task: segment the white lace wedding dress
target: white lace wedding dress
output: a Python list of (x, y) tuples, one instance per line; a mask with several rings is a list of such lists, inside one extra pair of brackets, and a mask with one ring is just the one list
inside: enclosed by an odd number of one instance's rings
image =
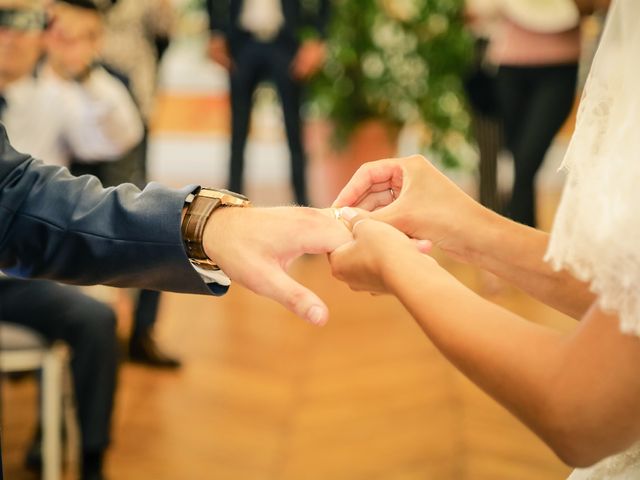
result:
[[(579, 112), (577, 126), (563, 165), (568, 171), (567, 182), (551, 236), (547, 258), (556, 269), (566, 268), (582, 280), (589, 281), (603, 308), (619, 313), (622, 332), (640, 336), (640, 0), (613, 0), (604, 34), (589, 77)], [(626, 451), (604, 460), (591, 468), (576, 470), (569, 480), (625, 480), (640, 479), (640, 443)]]

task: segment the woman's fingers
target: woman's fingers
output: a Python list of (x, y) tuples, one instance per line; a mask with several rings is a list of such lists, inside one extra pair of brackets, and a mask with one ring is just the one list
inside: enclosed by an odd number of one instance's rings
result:
[(339, 207), (346, 206), (354, 206), (369, 193), (384, 190), (392, 189), (399, 192), (402, 186), (403, 170), (399, 160), (393, 159), (367, 163), (360, 167), (335, 200), (333, 206)]
[[(347, 226), (352, 232), (354, 239), (358, 240), (358, 227), (366, 220), (381, 221), (373, 215), (371, 215), (367, 212), (349, 207), (344, 207), (339, 210), (341, 218)], [(432, 250), (433, 244), (430, 240), (422, 239), (412, 239), (413, 243), (420, 252), (426, 254)]]
[(392, 203), (397, 197), (396, 193), (388, 188), (381, 191), (369, 193), (356, 204), (352, 206), (371, 212), (382, 208)]

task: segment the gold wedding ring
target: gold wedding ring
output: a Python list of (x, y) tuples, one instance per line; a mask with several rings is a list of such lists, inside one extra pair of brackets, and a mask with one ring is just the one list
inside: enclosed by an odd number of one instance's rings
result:
[(332, 207), (333, 214), (335, 219), (341, 221), (342, 219), (342, 214), (341, 209), (336, 207)]

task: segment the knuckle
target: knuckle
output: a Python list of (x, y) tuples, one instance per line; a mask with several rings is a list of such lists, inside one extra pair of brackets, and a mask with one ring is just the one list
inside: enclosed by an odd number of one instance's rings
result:
[(292, 310), (296, 310), (298, 306), (301, 303), (305, 296), (304, 292), (298, 289), (293, 289), (286, 294), (284, 301), (285, 306)]
[(359, 177), (364, 175), (369, 169), (369, 168), (368, 164), (363, 164), (359, 166), (355, 172), (354, 177)]
[(424, 163), (428, 163), (428, 161), (426, 157), (420, 154), (415, 154), (411, 156), (410, 155), (409, 160), (410, 164), (416, 166), (420, 166), (424, 164)]

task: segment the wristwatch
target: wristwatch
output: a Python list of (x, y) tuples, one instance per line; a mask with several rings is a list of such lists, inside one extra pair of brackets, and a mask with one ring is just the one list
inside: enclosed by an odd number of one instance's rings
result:
[(185, 201), (186, 211), (181, 226), (183, 240), (187, 254), (192, 264), (206, 270), (219, 270), (218, 265), (206, 255), (203, 243), (203, 238), (205, 227), (211, 215), (217, 208), (226, 207), (249, 207), (251, 203), (248, 198), (240, 194), (225, 190), (221, 190), (202, 187), (187, 197)]

